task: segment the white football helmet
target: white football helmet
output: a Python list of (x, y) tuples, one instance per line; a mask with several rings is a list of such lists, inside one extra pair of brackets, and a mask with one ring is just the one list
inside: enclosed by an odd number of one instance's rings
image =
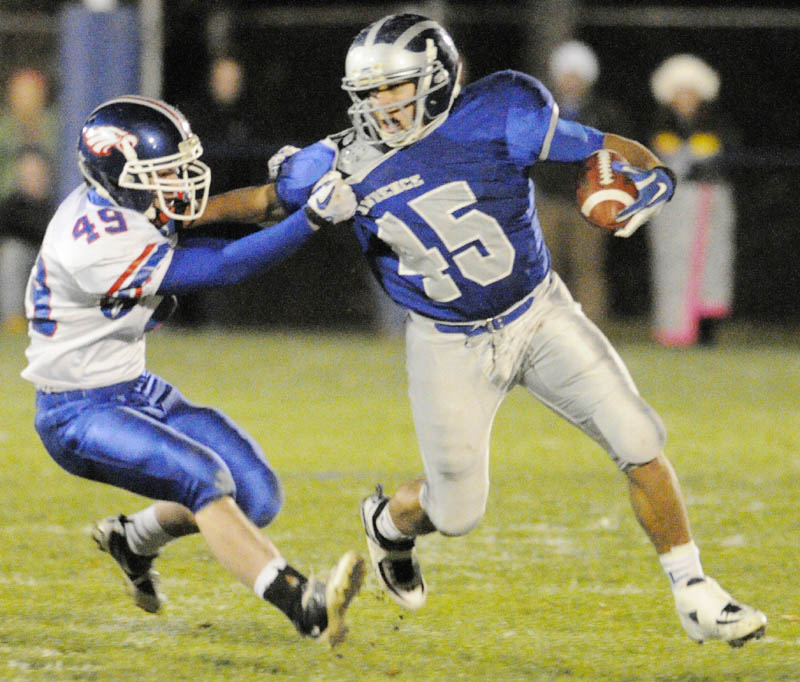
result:
[[(395, 147), (408, 145), (445, 120), (460, 89), (459, 76), (461, 67), (458, 52), (451, 37), (437, 22), (416, 14), (399, 14), (388, 16), (364, 28), (352, 42), (347, 54), (342, 88), (349, 94), (353, 102), (348, 113), (358, 135), (370, 142)], [(381, 113), (387, 109), (401, 108), (410, 104), (416, 104), (411, 128), (390, 132), (382, 129), (378, 121)], [(416, 92), (409, 99), (393, 103), (389, 107), (380, 106), (369, 94), (383, 86), (392, 86), (409, 81), (415, 82)]]

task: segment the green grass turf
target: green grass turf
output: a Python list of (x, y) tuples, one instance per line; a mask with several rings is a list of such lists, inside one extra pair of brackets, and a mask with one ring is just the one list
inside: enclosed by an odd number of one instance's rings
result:
[[(32, 388), (20, 379), (25, 338), (0, 335), (0, 453), (0, 680), (218, 681), (275, 680), (494, 680), (691, 681), (800, 679), (800, 491), (800, 345), (789, 335), (774, 343), (753, 331), (711, 350), (670, 351), (652, 346), (643, 336), (621, 328), (612, 335), (645, 397), (661, 414), (669, 429), (668, 450), (682, 481), (706, 571), (741, 599), (759, 605), (770, 619), (766, 637), (735, 651), (717, 641), (698, 646), (685, 637), (673, 609), (669, 587), (653, 552), (629, 510), (623, 478), (598, 447), (516, 389), (500, 409), (493, 432), (492, 487), (486, 518), (467, 538), (424, 537), (418, 545), (430, 592), (426, 608), (409, 614), (381, 596), (372, 577), (351, 610), (351, 638), (334, 652), (298, 637), (286, 619), (223, 572), (197, 535), (169, 545), (158, 562), (169, 601), (161, 616), (146, 615), (130, 603), (111, 560), (95, 549), (89, 535), (90, 522), (111, 513), (133, 512), (148, 502), (125, 492), (69, 476), (48, 459), (33, 430)], [(403, 352), (400, 342), (361, 336), (278, 333), (198, 334), (174, 329), (150, 337), (150, 368), (176, 384), (189, 399), (222, 408), (261, 443), (285, 483), (286, 505), (268, 532), (298, 569), (324, 577), (337, 557), (351, 547), (366, 552), (358, 518), (358, 501), (380, 481), (389, 489), (421, 471), (406, 397)]]

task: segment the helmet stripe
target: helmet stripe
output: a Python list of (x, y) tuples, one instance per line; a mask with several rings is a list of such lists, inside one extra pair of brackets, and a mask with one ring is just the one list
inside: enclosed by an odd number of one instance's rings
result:
[(431, 20), (426, 20), (413, 25), (401, 34), (393, 43), (399, 47), (404, 48), (418, 35), (429, 28), (436, 29), (440, 28), (439, 24)]
[(374, 45), (376, 37), (378, 33), (383, 26), (388, 21), (394, 17), (390, 16), (387, 16), (382, 19), (374, 23), (366, 37), (365, 37), (363, 45), (368, 46)]

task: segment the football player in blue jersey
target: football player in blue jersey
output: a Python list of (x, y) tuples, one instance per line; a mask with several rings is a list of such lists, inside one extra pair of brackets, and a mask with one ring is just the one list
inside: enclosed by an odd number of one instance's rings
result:
[(218, 560), (242, 582), (286, 614), (301, 634), (337, 644), (346, 636), (345, 612), (362, 584), (366, 564), (355, 552), (345, 552), (325, 583), (308, 579), (291, 566), (260, 528), (269, 524), (283, 504), (279, 482), (259, 445), (220, 411), (188, 402), (169, 382), (145, 370), (145, 333), (159, 325), (174, 307), (174, 295), (235, 282), (260, 272), (298, 248), (320, 227), (350, 218), (356, 205), (352, 192), (334, 170), (319, 181), (302, 208), (276, 224), (235, 241), (200, 239), (180, 227), (219, 220), (257, 223), (282, 217), (271, 185), (240, 189), (208, 199), (210, 169), (199, 159), (203, 148), (180, 111), (161, 101), (127, 95), (105, 102), (90, 114), (79, 136), (78, 162), (85, 181), (62, 202), (48, 226), (28, 283), (26, 304), (30, 341), (23, 376), (37, 387), (35, 427), (49, 455), (69, 473), (108, 484), (157, 500), (150, 506), (129, 516), (116, 514), (95, 524), (93, 539), (118, 562), (135, 603), (145, 611), (158, 612), (163, 601), (153, 563), (161, 548), (173, 539), (199, 531)]
[(674, 176), (651, 151), (635, 141), (561, 118), (551, 93), (535, 78), (507, 69), (460, 88), (460, 57), (449, 34), (438, 23), (412, 13), (387, 16), (361, 30), (348, 49), (342, 88), (350, 94), (352, 128), (300, 150), (286, 146), (271, 161), (279, 199), (291, 210), (302, 204), (316, 181), (331, 168), (341, 171), (359, 201), (352, 224), (374, 275), (393, 301), (407, 309), (406, 344), (409, 393), (425, 477), (406, 482), (389, 497), (379, 488), (362, 502), (361, 512), (372, 561), (380, 584), (397, 603), (412, 610), (423, 606), (427, 590), (415, 552), (415, 536), (435, 531), (454, 537), (468, 533), (482, 519), (488, 498), (490, 429), (497, 409), (512, 387), (519, 385), (600, 444), (627, 477), (634, 513), (652, 542), (670, 579), (680, 621), (692, 640), (723, 639), (735, 647), (765, 631), (766, 617), (758, 610), (737, 601), (703, 572), (676, 476), (663, 451), (665, 432), (661, 419), (642, 398), (620, 357), (599, 329), (587, 318), (553, 270), (539, 224), (529, 168), (538, 163), (581, 161), (600, 148), (618, 150), (629, 162), (614, 167), (631, 178), (639, 189), (638, 199), (618, 215), (619, 222), (630, 221), (615, 233), (625, 238), (657, 213), (674, 193)]

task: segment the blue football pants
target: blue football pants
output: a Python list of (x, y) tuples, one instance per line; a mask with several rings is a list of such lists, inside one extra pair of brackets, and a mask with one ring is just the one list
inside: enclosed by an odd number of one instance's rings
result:
[(138, 379), (102, 388), (55, 393), (37, 392), (35, 426), (48, 453), (65, 470), (80, 477), (109, 484), (149, 498), (180, 503), (195, 512), (221, 497), (231, 495), (246, 515), (259, 527), (264, 527), (277, 515), (282, 503), (282, 493), (278, 479), (256, 442), (218, 410), (189, 403), (170, 383), (146, 371)]

